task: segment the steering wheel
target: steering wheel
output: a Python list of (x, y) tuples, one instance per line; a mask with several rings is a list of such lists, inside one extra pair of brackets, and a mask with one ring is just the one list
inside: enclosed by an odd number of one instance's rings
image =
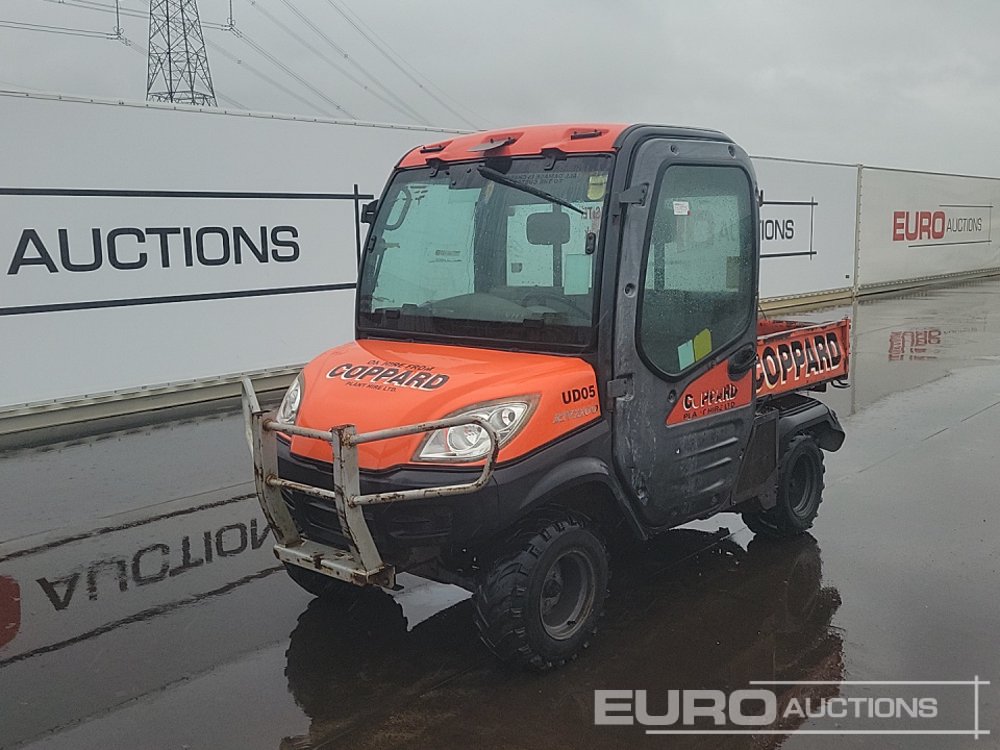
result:
[(542, 301), (546, 300), (560, 304), (566, 308), (574, 311), (585, 317), (590, 318), (591, 312), (580, 307), (570, 300), (563, 296), (556, 293), (543, 290), (533, 290), (523, 297), (521, 304), (527, 306), (530, 300), (535, 299)]
[(426, 309), (432, 314), (437, 313), (458, 314), (485, 310), (503, 318), (513, 319), (520, 318), (524, 309), (522, 305), (499, 296), (483, 292), (478, 292), (437, 300), (429, 300), (419, 307)]

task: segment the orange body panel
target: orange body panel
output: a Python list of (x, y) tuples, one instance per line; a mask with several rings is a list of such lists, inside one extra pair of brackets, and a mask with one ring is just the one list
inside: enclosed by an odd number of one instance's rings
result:
[(758, 360), (755, 382), (758, 396), (773, 396), (805, 388), (847, 376), (849, 367), (850, 333), (850, 321), (846, 318), (836, 322), (819, 324), (778, 320), (761, 320), (758, 324)]
[(772, 396), (799, 390), (847, 376), (849, 355), (849, 319), (831, 323), (817, 324), (780, 320), (759, 320), (758, 325), (758, 362), (753, 380), (749, 372), (734, 381), (728, 374), (728, 361), (720, 362), (691, 383), (669, 412), (666, 421), (667, 425), (674, 425), (749, 405), (754, 388), (758, 396)]
[[(484, 402), (525, 396), (538, 401), (527, 423), (500, 451), (500, 462), (518, 458), (601, 416), (595, 374), (590, 364), (574, 357), (369, 339), (341, 345), (317, 357), (304, 369), (304, 392), (297, 420), (300, 426), (326, 430), (336, 425), (355, 424), (360, 433), (441, 418)], [(405, 464), (429, 465), (413, 460), (426, 435), (417, 435), (361, 445), (358, 453), (362, 469), (382, 470)], [(332, 460), (330, 444), (297, 436), (292, 443), (292, 453), (324, 462)]]
[(728, 361), (723, 361), (710, 369), (691, 383), (685, 390), (668, 414), (666, 424), (673, 425), (699, 419), (733, 409), (750, 405), (753, 393), (753, 386), (750, 370), (734, 381), (728, 373)]
[(509, 139), (513, 142), (488, 151), (489, 156), (520, 156), (541, 154), (543, 150), (554, 149), (564, 153), (610, 153), (614, 151), (614, 143), (618, 136), (627, 126), (623, 124), (561, 124), (511, 128), (459, 136), (412, 149), (399, 163), (400, 168), (425, 166), (429, 160), (454, 161), (482, 158), (483, 150), (471, 150), (489, 143), (501, 143)]

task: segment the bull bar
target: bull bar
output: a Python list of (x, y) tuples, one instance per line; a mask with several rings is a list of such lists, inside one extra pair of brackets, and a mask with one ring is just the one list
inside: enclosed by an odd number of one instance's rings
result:
[[(499, 452), (499, 440), (493, 427), (480, 417), (463, 415), (357, 434), (355, 425), (335, 426), (325, 431), (277, 421), (273, 412), (261, 409), (250, 378), (242, 380), (242, 406), (248, 442), (253, 459), (257, 499), (278, 542), (274, 547), (275, 556), (284, 563), (299, 566), (358, 586), (371, 585), (392, 588), (395, 584), (395, 568), (382, 559), (363, 513), (363, 506), (460, 495), (473, 492), (483, 487), (492, 476)], [(484, 460), (480, 475), (473, 482), (361, 495), (358, 445), (468, 424), (475, 424), (485, 431), (490, 441), (490, 450)], [(278, 472), (277, 433), (325, 441), (331, 445), (333, 490), (280, 478)], [(282, 489), (292, 490), (331, 502), (335, 505), (341, 529), (348, 542), (348, 550), (343, 550), (304, 538), (295, 524), (281, 493)]]

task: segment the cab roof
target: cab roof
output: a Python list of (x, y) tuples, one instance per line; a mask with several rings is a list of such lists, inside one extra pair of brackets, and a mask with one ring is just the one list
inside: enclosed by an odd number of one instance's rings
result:
[(418, 147), (409, 152), (399, 163), (400, 168), (423, 166), (431, 160), (452, 161), (475, 159), (484, 156), (518, 156), (537, 155), (547, 150), (557, 150), (564, 153), (589, 153), (612, 152), (617, 138), (629, 126), (625, 124), (584, 124), (539, 125), (493, 130), (463, 135)]
[(578, 123), (525, 126), (472, 133), (416, 147), (400, 160), (398, 167), (405, 168), (425, 166), (431, 161), (453, 162), (480, 158), (484, 156), (530, 156), (553, 150), (565, 153), (612, 153), (617, 149), (626, 134), (648, 130), (650, 134), (680, 138), (732, 142), (724, 133), (712, 130), (653, 125), (630, 125), (618, 123)]

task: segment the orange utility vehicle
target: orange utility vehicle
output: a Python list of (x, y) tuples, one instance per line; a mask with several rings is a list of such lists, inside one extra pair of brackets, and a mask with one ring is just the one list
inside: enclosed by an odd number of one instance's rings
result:
[(355, 341), (320, 354), (294, 380), (276, 413), (264, 413), (246, 379), (244, 400), (260, 501), (278, 541), (274, 551), (297, 583), (318, 596), (347, 597), (364, 586), (394, 587), (396, 573), (406, 571), (469, 588), (483, 641), (500, 658), (540, 670), (565, 662), (587, 644), (605, 602), (610, 571), (605, 547), (613, 537), (639, 544), (658, 532), (723, 511), (738, 511), (755, 532), (782, 538), (810, 528), (823, 496), (823, 450), (839, 450), (845, 433), (829, 407), (803, 394), (842, 380), (848, 372), (848, 321), (816, 324), (758, 319), (758, 188), (748, 155), (721, 132), (663, 126), (588, 124), (526, 127), (460, 136), (414, 149), (400, 160), (380, 199), (366, 206), (363, 217), (369, 225), (357, 288)]

